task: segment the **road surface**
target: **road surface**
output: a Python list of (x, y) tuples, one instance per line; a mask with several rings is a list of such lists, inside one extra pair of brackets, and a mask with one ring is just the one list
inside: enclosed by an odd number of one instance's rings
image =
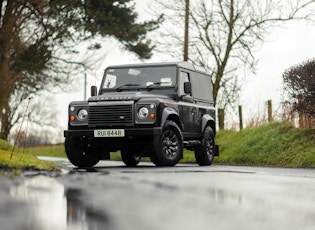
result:
[(74, 168), (68, 161), (56, 159), (64, 170), (61, 174), (46, 174), (35, 172), (29, 172), (18, 178), (10, 179), (4, 176), (0, 177), (0, 217), (1, 229), (14, 229), (51, 230), (73, 229), (154, 230), (181, 230), (192, 229), (196, 230), (211, 229), (221, 230), (234, 229), (262, 229), (311, 230), (315, 229), (315, 169), (285, 169), (223, 166), (200, 167), (196, 165), (178, 165), (174, 167), (156, 167), (149, 163), (141, 163), (137, 168), (127, 168), (120, 162), (103, 161), (94, 168), (88, 170)]

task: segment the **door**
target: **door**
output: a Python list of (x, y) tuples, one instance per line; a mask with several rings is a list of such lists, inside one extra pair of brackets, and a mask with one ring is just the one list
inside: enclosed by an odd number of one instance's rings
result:
[(180, 74), (178, 88), (179, 86), (179, 93), (180, 99), (178, 109), (179, 107), (179, 112), (182, 128), (183, 126), (183, 133), (184, 139), (187, 139), (192, 138), (198, 136), (198, 113), (197, 106), (194, 101), (193, 97), (191, 96), (191, 92), (185, 92), (184, 87), (184, 83), (186, 82), (190, 82), (190, 76), (188, 72), (181, 71)]

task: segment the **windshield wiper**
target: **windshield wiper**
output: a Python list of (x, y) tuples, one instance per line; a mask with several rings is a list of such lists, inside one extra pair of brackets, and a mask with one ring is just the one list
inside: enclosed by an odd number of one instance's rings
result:
[(156, 82), (154, 83), (153, 83), (147, 86), (146, 89), (149, 90), (153, 88), (155, 86), (160, 85), (164, 82)]
[(140, 84), (129, 84), (131, 83), (122, 85), (121, 86), (116, 88), (116, 91), (119, 92), (124, 88), (127, 87), (136, 86), (140, 86)]

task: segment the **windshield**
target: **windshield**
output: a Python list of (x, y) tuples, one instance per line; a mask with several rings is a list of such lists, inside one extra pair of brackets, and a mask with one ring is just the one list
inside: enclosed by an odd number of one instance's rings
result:
[(176, 66), (161, 66), (159, 67), (145, 67), (123, 68), (116, 68), (118, 69), (111, 68), (106, 70), (105, 74), (105, 78), (103, 82), (102, 89), (113, 89), (122, 90), (128, 88), (153, 88), (157, 87), (158, 88), (174, 86), (176, 83)]

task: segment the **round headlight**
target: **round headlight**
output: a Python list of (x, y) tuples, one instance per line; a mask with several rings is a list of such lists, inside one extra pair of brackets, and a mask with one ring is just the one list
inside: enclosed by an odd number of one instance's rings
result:
[(149, 113), (149, 111), (146, 107), (142, 107), (138, 110), (138, 114), (139, 118), (144, 119), (147, 117), (148, 117)]
[(78, 119), (82, 121), (86, 120), (88, 115), (88, 114), (87, 110), (83, 109), (79, 110), (79, 111), (77, 115)]

